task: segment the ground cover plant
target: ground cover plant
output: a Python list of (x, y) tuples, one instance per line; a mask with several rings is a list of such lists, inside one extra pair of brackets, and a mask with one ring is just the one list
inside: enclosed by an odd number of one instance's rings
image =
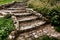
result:
[(0, 18), (0, 40), (8, 40), (8, 36), (10, 33), (10, 32), (14, 30), (13, 20), (11, 19), (10, 15), (8, 15), (2, 18)]

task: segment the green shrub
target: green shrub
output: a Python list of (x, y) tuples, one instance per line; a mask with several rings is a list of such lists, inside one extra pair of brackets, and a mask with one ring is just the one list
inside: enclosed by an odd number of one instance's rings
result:
[(50, 4), (51, 6), (56, 5), (57, 1), (60, 1), (58, 0), (39, 0), (42, 2), (46, 2)]
[(53, 7), (48, 14), (49, 19), (50, 18), (52, 26), (53, 25), (58, 27), (55, 27), (55, 30), (59, 32), (60, 32), (60, 5), (57, 5)]
[(7, 38), (11, 31), (14, 30), (13, 20), (10, 18), (9, 18), (3, 17), (5, 18), (0, 18), (0, 40), (9, 40)]

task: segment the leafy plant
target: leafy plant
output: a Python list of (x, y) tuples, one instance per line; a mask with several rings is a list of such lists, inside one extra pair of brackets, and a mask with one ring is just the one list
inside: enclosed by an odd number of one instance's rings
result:
[(4, 18), (0, 18), (0, 40), (9, 40), (7, 38), (11, 31), (14, 30), (13, 20), (11, 18), (5, 17)]

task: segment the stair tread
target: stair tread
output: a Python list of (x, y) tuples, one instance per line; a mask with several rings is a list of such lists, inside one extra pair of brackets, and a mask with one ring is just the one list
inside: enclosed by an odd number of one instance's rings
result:
[(36, 23), (43, 21), (41, 19), (38, 19), (30, 21), (19, 22), (19, 25), (25, 27), (25, 26), (29, 26), (34, 24), (38, 24)]
[(40, 26), (44, 24), (45, 22), (44, 21), (40, 21), (40, 22), (32, 24), (33, 25), (23, 27), (22, 25), (20, 29), (21, 30), (25, 30), (37, 27), (38, 26)]
[(38, 18), (37, 16), (30, 16), (28, 17), (29, 16), (25, 17), (18, 18), (18, 21), (23, 21), (32, 20)]
[(26, 8), (23, 7), (19, 7), (21, 8), (8, 8), (8, 10), (21, 10)]
[(24, 11), (26, 10), (0, 10), (0, 12), (17, 12)]
[(24, 15), (30, 15), (32, 13), (12, 13), (15, 15), (19, 15), (17, 16)]

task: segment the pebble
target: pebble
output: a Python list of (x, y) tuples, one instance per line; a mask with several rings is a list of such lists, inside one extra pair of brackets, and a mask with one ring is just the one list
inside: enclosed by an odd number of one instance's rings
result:
[(38, 38), (38, 35), (34, 35), (35, 38)]
[(54, 27), (50, 27), (53, 29), (54, 29)]

